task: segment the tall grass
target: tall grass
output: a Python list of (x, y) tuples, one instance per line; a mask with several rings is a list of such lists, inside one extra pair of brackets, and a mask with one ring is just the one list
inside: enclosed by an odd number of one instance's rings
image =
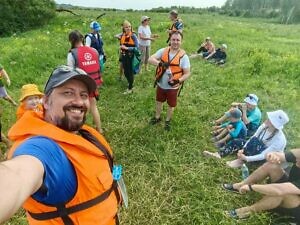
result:
[[(281, 108), (289, 114), (290, 121), (285, 130), (288, 141), (288, 148), (299, 147), (300, 120), (299, 115), (299, 57), (299, 42), (300, 27), (276, 25), (263, 20), (254, 19), (250, 20), (205, 14), (201, 15), (191, 14), (182, 15), (185, 25), (183, 48), (189, 53), (196, 51), (199, 45), (206, 36), (210, 36), (217, 46), (225, 42), (228, 46), (228, 61), (225, 67), (217, 67), (198, 59), (191, 60), (192, 76), (186, 83), (174, 115), (171, 132), (164, 132), (163, 125), (151, 126), (147, 124), (154, 112), (155, 92), (152, 86), (155, 67), (151, 67), (152, 71), (137, 75), (135, 82), (135, 91), (133, 95), (123, 96), (122, 92), (126, 89), (126, 81), (117, 81), (118, 71), (118, 41), (112, 37), (121, 31), (121, 22), (127, 18), (137, 30), (142, 12), (108, 12), (100, 21), (105, 45), (105, 49), (108, 59), (104, 76), (104, 83), (99, 104), (105, 135), (115, 152), (118, 162), (125, 166), (125, 180), (127, 184), (130, 200), (129, 208), (121, 211), (121, 224), (134, 225), (140, 224), (167, 225), (232, 224), (240, 223), (227, 218), (224, 214), (224, 210), (243, 206), (259, 199), (259, 195), (251, 194), (244, 196), (232, 195), (221, 190), (220, 183), (227, 181), (238, 181), (241, 177), (239, 172), (225, 167), (225, 160), (216, 161), (202, 157), (202, 151), (215, 149), (209, 141), (210, 122), (223, 113), (231, 102), (242, 100), (247, 93), (256, 93), (260, 98), (260, 106), (264, 112)], [(1, 52), (0, 61), (5, 67), (11, 77), (12, 85), (8, 89), (13, 98), (18, 99), (20, 88), (25, 83), (34, 82), (42, 88), (54, 66), (66, 63), (66, 56), (69, 46), (67, 39), (68, 32), (75, 28), (88, 33), (88, 25), (101, 11), (78, 11), (83, 16), (77, 17), (67, 14), (60, 14), (46, 26), (13, 37), (1, 39), (0, 46)], [(152, 43), (152, 52), (166, 45), (167, 36), (165, 31), (169, 25), (167, 14), (150, 13), (152, 33), (159, 33), (160, 38)], [(15, 108), (1, 100), (4, 112), (1, 118), (6, 132), (15, 120)], [(241, 222), (245, 224), (278, 224), (278, 218), (266, 213), (252, 216), (249, 220)], [(21, 211), (17, 216), (10, 220), (7, 224), (27, 224)]]

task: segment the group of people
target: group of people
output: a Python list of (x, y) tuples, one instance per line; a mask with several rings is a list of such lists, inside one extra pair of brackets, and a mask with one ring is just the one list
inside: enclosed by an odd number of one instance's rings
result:
[[(71, 31), (68, 36), (71, 47), (67, 55), (67, 65), (58, 66), (51, 72), (42, 93), (36, 84), (26, 84), (21, 87), (20, 103), (16, 113), (17, 119), (8, 132), (9, 142), (7, 156), (7, 160), (0, 163), (0, 176), (2, 181), (0, 185), (0, 223), (10, 218), (23, 204), (29, 224), (45, 223), (58, 224), (119, 224), (117, 214), (119, 205), (126, 202), (127, 197), (125, 185), (121, 185), (122, 174), (120, 165), (115, 165), (112, 151), (109, 145), (101, 133), (101, 122), (96, 102), (99, 97), (99, 89), (103, 83), (102, 72), (106, 57), (100, 32), (101, 26), (94, 20), (90, 25), (91, 32), (84, 37), (78, 30)], [(168, 46), (159, 50), (150, 57), (150, 48), (148, 44), (138, 46), (138, 39), (146, 41), (156, 37), (145, 30), (150, 18), (145, 16), (141, 18), (142, 27), (137, 38), (132, 31), (131, 24), (125, 20), (123, 24), (123, 32), (120, 36), (120, 60), (124, 74), (128, 81), (128, 93), (132, 92), (133, 84), (133, 68), (130, 61), (137, 48), (143, 51), (145, 61), (157, 67), (155, 82), (157, 90), (156, 124), (159, 120), (163, 102), (167, 101), (170, 107), (166, 119), (166, 129), (170, 131), (170, 121), (176, 103), (177, 93), (180, 86), (190, 75), (190, 63), (185, 51), (180, 48), (183, 36), (182, 31), (168, 30)], [(85, 124), (86, 116), (90, 110), (95, 124), (95, 129)], [(1, 66), (1, 74), (10, 84), (9, 77), (5, 71)], [(8, 95), (2, 87), (4, 98), (17, 106)], [(172, 10), (169, 17), (173, 17), (177, 12)], [(149, 69), (145, 62), (145, 70)]]
[[(69, 33), (70, 50), (67, 54), (67, 65), (58, 66), (51, 73), (45, 85), (44, 91), (40, 92), (36, 84), (26, 84), (21, 88), (20, 104), (17, 110), (17, 121), (9, 130), (7, 160), (0, 164), (0, 177), (2, 181), (0, 185), (0, 223), (11, 217), (23, 204), (29, 224), (97, 224), (107, 225), (118, 224), (118, 206), (127, 201), (126, 188), (119, 184), (123, 176), (115, 163), (112, 150), (103, 136), (99, 111), (97, 107), (99, 96), (99, 89), (103, 83), (103, 76), (106, 57), (100, 32), (102, 26), (94, 20), (90, 25), (91, 32), (84, 36), (78, 30), (74, 30)], [(228, 183), (221, 185), (228, 191), (243, 193), (254, 191), (267, 195), (261, 201), (251, 206), (228, 211), (228, 215), (234, 218), (245, 218), (252, 213), (276, 208), (279, 212), (288, 213), (298, 218), (300, 186), (300, 149), (285, 153), (286, 139), (282, 129), (289, 119), (286, 113), (281, 110), (267, 113), (268, 119), (261, 124), (261, 112), (258, 106), (259, 98), (254, 94), (248, 94), (242, 103), (233, 103), (228, 111), (215, 121), (212, 129), (213, 141), (218, 151), (214, 152), (204, 151), (205, 155), (219, 159), (236, 152), (237, 159), (229, 162), (228, 166), (236, 168), (245, 163), (259, 162), (261, 166), (246, 179), (238, 183)], [(134, 66), (135, 57), (141, 53), (144, 70), (148, 70), (148, 64), (156, 67), (154, 86), (156, 90), (156, 113), (150, 120), (151, 126), (160, 123), (163, 103), (167, 101), (168, 107), (164, 128), (171, 131), (171, 120), (182, 85), (191, 75), (189, 57), (181, 47), (183, 39), (183, 22), (178, 16), (178, 11), (172, 10), (169, 14), (172, 24), (167, 31), (167, 46), (158, 50), (151, 56), (151, 42), (159, 36), (151, 33), (149, 16), (142, 16), (138, 34), (134, 33), (130, 22), (125, 20), (122, 25), (122, 33), (115, 36), (119, 39), (120, 61), (120, 75), (124, 74), (128, 82), (128, 87), (124, 94), (133, 94), (134, 74), (138, 72)], [(218, 52), (208, 37), (197, 53), (206, 59), (218, 59)], [(0, 96), (16, 105), (8, 95), (0, 79)], [(86, 117), (90, 110), (96, 129), (85, 124)], [(280, 164), (285, 161), (293, 163), (289, 176)], [(219, 65), (225, 63), (227, 46), (222, 44), (221, 51), (224, 62), (218, 61)], [(9, 77), (1, 65), (0, 67), (1, 77), (4, 77), (9, 85)], [(272, 184), (257, 184), (268, 177)]]
[(206, 37), (204, 41), (200, 46), (196, 53), (190, 55), (190, 58), (196, 58), (200, 57), (203, 58), (203, 59), (220, 66), (225, 64), (226, 63), (227, 55), (226, 51), (227, 49), (227, 45), (225, 44), (220, 44), (222, 45), (218, 48), (216, 48), (210, 37)]
[[(288, 115), (282, 110), (267, 112), (267, 119), (261, 124), (262, 114), (258, 106), (259, 98), (254, 94), (248, 94), (242, 102), (233, 102), (229, 110), (213, 122), (212, 133), (212, 140), (218, 152), (213, 152), (205, 150), (203, 154), (208, 157), (216, 159), (220, 159), (229, 155), (236, 154), (237, 159), (226, 162), (226, 165), (232, 168), (240, 168), (246, 165), (255, 170), (251, 175), (240, 182), (232, 184), (227, 182), (221, 186), (226, 190), (232, 192), (243, 194), (250, 191), (254, 191), (265, 195), (263, 199), (250, 206), (229, 210), (228, 215), (233, 218), (240, 219), (248, 217), (253, 213), (269, 210), (293, 217), (300, 223), (300, 196), (300, 165), (296, 162), (300, 161), (300, 149), (294, 149), (290, 151), (285, 151), (287, 143), (283, 128), (289, 121)], [(267, 178), (269, 179), (268, 184), (259, 184)], [(289, 167), (285, 162), (292, 163)]]

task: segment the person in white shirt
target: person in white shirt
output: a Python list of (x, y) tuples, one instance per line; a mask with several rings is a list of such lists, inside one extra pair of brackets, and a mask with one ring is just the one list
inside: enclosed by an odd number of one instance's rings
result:
[[(287, 143), (286, 138), (282, 130), (285, 124), (288, 123), (289, 119), (286, 113), (282, 110), (279, 110), (271, 112), (267, 112), (268, 119), (260, 126), (256, 132), (245, 144), (243, 149), (238, 151), (237, 155), (238, 159), (231, 161), (227, 162), (228, 167), (236, 168), (240, 167), (245, 162), (249, 163), (254, 162), (263, 162), (266, 158), (267, 153), (274, 152), (283, 152), (285, 148)], [(260, 142), (261, 147), (253, 143), (255, 139), (255, 142)]]
[(141, 24), (138, 28), (139, 48), (139, 49), (141, 52), (141, 67), (143, 63), (144, 65), (145, 71), (148, 71), (148, 60), (150, 56), (151, 46), (151, 41), (154, 41), (157, 36), (158, 38), (158, 35), (152, 35), (150, 25), (149, 27), (150, 17), (146, 16), (142, 16), (141, 19)]

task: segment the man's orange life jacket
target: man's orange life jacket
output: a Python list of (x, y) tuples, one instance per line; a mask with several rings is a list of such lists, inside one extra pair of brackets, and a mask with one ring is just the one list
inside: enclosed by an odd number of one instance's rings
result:
[(99, 55), (97, 51), (93, 48), (86, 46), (80, 46), (80, 47), (69, 50), (74, 58), (75, 64), (75, 66), (80, 68), (85, 71), (88, 75), (94, 79), (98, 87), (102, 84), (102, 80), (100, 70)]
[[(54, 206), (46, 205), (37, 201), (30, 197), (25, 201), (23, 207), (27, 212), (27, 218), (30, 225), (96, 225), (115, 225), (118, 205), (118, 198), (116, 192), (116, 184), (113, 180), (110, 163), (108, 158), (105, 153), (99, 150), (96, 146), (79, 135), (65, 131), (43, 120), (35, 113), (31, 111), (27, 111), (12, 127), (9, 132), (9, 137), (14, 143), (8, 154), (8, 158), (12, 157), (13, 153), (18, 146), (28, 138), (39, 135), (47, 137), (55, 141), (62, 149), (74, 167), (77, 179), (77, 191), (73, 198), (69, 201), (59, 206)], [(110, 147), (102, 135), (92, 128), (84, 125), (81, 129), (92, 134), (103, 146), (111, 156), (112, 152)]]
[[(162, 55), (161, 60), (162, 63), (168, 63), (169, 65), (168, 69), (171, 71), (173, 78), (173, 80), (177, 80), (182, 77), (183, 73), (183, 70), (180, 66), (180, 61), (185, 54), (186, 54), (184, 50), (180, 49), (178, 51), (172, 59), (169, 59), (169, 53), (171, 48), (170, 47), (166, 47), (168, 48), (165, 48)], [(163, 75), (167, 68), (163, 68), (162, 66), (157, 66), (156, 73), (156, 81), (159, 81)]]

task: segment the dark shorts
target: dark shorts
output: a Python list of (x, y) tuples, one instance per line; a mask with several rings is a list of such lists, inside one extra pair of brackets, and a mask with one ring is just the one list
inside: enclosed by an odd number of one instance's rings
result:
[(177, 103), (177, 97), (178, 89), (163, 89), (158, 86), (157, 85), (156, 96), (156, 101), (161, 102), (163, 102), (167, 101), (168, 105), (171, 107), (176, 107)]
[[(296, 219), (297, 224), (300, 224), (300, 207), (291, 208), (287, 208), (279, 207), (272, 210), (271, 211), (281, 215), (288, 216), (292, 217)], [(290, 168), (286, 168), (288, 169), (285, 169), (285, 172), (284, 175), (277, 181), (273, 183), (284, 183), (289, 182), (289, 175)]]

